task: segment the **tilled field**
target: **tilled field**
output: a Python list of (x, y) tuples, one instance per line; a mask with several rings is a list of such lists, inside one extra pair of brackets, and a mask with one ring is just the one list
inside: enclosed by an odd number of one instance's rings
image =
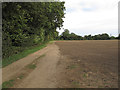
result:
[(66, 69), (62, 72), (61, 77), (59, 84), (60, 87), (70, 87), (87, 88), (112, 88), (110, 87), (114, 88), (118, 87), (118, 41), (116, 40), (93, 40), (89, 41), (85, 40), (87, 41), (56, 41), (56, 45), (60, 46), (59, 47), (60, 52), (62, 56), (66, 57), (66, 60), (61, 58), (60, 64), (64, 66), (62, 66), (60, 67)]

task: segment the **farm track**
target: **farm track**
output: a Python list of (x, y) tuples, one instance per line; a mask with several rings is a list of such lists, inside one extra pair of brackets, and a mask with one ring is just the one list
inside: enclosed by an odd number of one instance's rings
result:
[[(103, 40), (99, 41), (92, 40), (94, 41), (57, 41), (49, 45), (43, 49), (31, 54), (24, 58), (13, 63), (2, 69), (3, 75), (2, 79), (3, 79), (2, 83), (3, 82), (16, 78), (15, 81), (14, 86), (10, 88), (106, 88), (110, 88), (110, 87), (114, 88), (118, 87), (118, 59), (118, 42), (117, 40), (105, 41), (107, 40), (101, 41)], [(27, 66), (33, 64), (37, 65), (36, 66), (36, 67), (31, 69)], [(22, 73), (23, 77), (22, 75), (23, 79), (18, 78)]]

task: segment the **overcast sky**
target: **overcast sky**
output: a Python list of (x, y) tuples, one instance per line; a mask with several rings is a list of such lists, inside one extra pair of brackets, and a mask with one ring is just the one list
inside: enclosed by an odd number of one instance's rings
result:
[[(65, 16), (63, 25), (64, 25), (63, 27), (64, 29), (68, 29), (69, 31), (77, 34), (82, 36), (90, 34), (93, 35), (97, 34), (106, 33), (116, 36), (118, 35), (118, 3), (120, 0), (63, 0), (61, 1), (65, 1), (65, 5), (66, 9), (65, 14), (66, 12)], [(64, 31), (62, 30), (58, 31), (61, 33)]]

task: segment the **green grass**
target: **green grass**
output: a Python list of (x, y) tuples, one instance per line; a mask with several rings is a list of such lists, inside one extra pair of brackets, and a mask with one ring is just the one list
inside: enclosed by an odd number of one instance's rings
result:
[(30, 64), (26, 67), (30, 69), (35, 69), (36, 67), (36, 65), (34, 64)]
[(4, 67), (20, 59), (25, 57), (30, 54), (35, 52), (47, 46), (46, 43), (35, 47), (30, 48), (26, 50), (24, 50), (24, 51), (17, 54), (11, 56), (2, 60), (2, 67)]
[(8, 88), (13, 86), (14, 80), (10, 80), (8, 81), (4, 81), (6, 82), (2, 83), (2, 88)]

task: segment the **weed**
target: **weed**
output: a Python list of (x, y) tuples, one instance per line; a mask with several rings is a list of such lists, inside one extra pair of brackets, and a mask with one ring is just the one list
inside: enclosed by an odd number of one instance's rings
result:
[(34, 64), (29, 64), (27, 67), (30, 69), (35, 69), (36, 67), (36, 65)]
[(73, 81), (72, 84), (77, 85), (79, 85), (79, 82), (75, 81)]
[(71, 69), (73, 69), (77, 67), (76, 65), (72, 65), (68, 67)]
[(10, 81), (6, 81), (2, 83), (2, 88), (8, 88), (13, 86), (14, 80), (8, 80)]
[(24, 75), (22, 74), (17, 78), (23, 79)]
[(89, 77), (87, 76), (89, 75), (84, 73), (83, 76), (84, 78)]

